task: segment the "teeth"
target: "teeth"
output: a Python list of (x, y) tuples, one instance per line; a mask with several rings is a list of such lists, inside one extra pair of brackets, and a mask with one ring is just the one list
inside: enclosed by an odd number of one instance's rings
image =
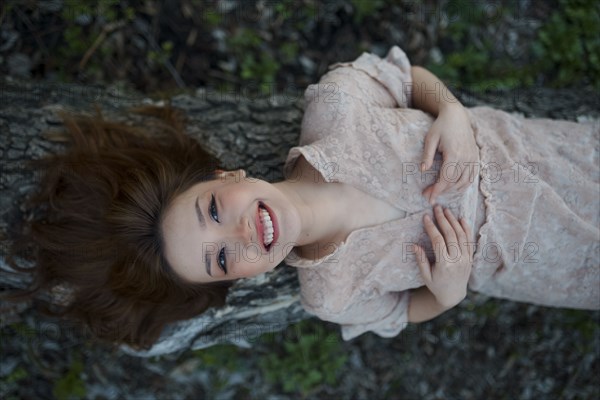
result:
[(274, 231), (272, 222), (270, 217), (268, 213), (264, 208), (260, 208), (260, 215), (261, 221), (263, 225), (263, 230), (264, 232), (263, 239), (265, 246), (270, 245), (273, 240), (273, 235)]

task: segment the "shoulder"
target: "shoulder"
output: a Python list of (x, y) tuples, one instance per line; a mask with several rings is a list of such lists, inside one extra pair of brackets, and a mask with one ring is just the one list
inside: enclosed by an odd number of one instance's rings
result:
[(328, 72), (321, 79), (318, 89), (323, 91), (326, 87), (331, 91), (336, 91), (342, 95), (346, 95), (384, 108), (397, 107), (409, 107), (411, 103), (410, 95), (412, 82), (412, 67), (405, 53), (398, 46), (393, 46), (384, 58), (375, 54), (369, 53), (362, 53), (355, 61), (335, 63), (331, 65)]
[(322, 176), (306, 159), (301, 153), (297, 159), (293, 169), (292, 170), (292, 176), (296, 178), (296, 180), (301, 181), (309, 181), (313, 183), (322, 183), (326, 182), (322, 178)]
[(352, 299), (352, 290), (354, 284), (346, 279), (335, 270), (339, 266), (331, 263), (327, 263), (315, 268), (302, 268), (298, 270), (298, 274), (301, 291), (301, 302), (306, 311), (318, 316), (323, 319), (331, 319), (331, 317), (342, 313), (351, 305)]

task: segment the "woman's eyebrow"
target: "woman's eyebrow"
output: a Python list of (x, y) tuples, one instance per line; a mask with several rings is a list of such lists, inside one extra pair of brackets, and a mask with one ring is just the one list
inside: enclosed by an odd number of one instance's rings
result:
[(207, 274), (212, 277), (211, 270), (211, 265), (210, 254), (207, 252), (205, 255), (205, 266)]
[(199, 206), (199, 196), (197, 196), (195, 204), (195, 208), (198, 220), (200, 224), (201, 228), (203, 228), (203, 230), (206, 226), (205, 220), (202, 212)]
[[(195, 204), (195, 209), (197, 217), (197, 218), (202, 229), (206, 229), (206, 225), (204, 217), (199, 205), (199, 196), (197, 196)], [(208, 275), (212, 277), (211, 270), (211, 265), (210, 254), (208, 251), (205, 255), (205, 268)]]

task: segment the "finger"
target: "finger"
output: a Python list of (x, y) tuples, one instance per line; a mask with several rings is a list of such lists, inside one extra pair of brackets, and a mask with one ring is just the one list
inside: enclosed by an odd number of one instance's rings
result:
[(462, 226), (466, 236), (466, 243), (467, 251), (471, 256), (474, 252), (475, 248), (474, 243), (470, 242), (472, 241), (472, 232), (470, 227), (466, 219), (467, 218), (462, 217), (460, 221), (461, 225)]
[(456, 183), (454, 188), (458, 191), (462, 191), (468, 187), (469, 182), (468, 173), (464, 171), (463, 171), (460, 177)]
[(473, 181), (472, 173), (470, 172), (468, 168), (465, 168), (458, 183), (458, 189), (460, 190), (464, 190), (468, 188), (468, 187)]
[(469, 186), (469, 181), (462, 183), (459, 185), (455, 186), (455, 190), (458, 192), (462, 192), (466, 191)]
[(471, 240), (471, 228), (467, 221), (465, 217), (461, 217), (460, 220), (461, 225), (463, 229), (468, 240)]
[(433, 184), (429, 186), (422, 192), (422, 194), (428, 202), (432, 205), (435, 203), (432, 203), (430, 199), (432, 190), (433, 190), (434, 184)]
[(432, 243), (434, 250), (436, 262), (442, 261), (442, 253), (438, 254), (438, 248), (441, 251), (445, 251), (445, 247), (446, 249), (444, 238), (438, 229), (433, 222), (433, 221), (429, 215), (424, 215), (424, 226), (427, 233)]
[(438, 174), (438, 180), (433, 187), (430, 196), (430, 204), (435, 204), (436, 197), (447, 191), (448, 189), (456, 184), (458, 178), (455, 173), (456, 172), (455, 168), (457, 163), (452, 161), (448, 158), (445, 152), (443, 162)]
[(453, 229), (445, 215), (442, 206), (437, 205), (434, 210), (435, 218), (436, 216), (436, 221), (444, 237), (446, 244), (451, 243), (457, 243), (457, 238), (455, 233)]
[(439, 181), (433, 185), (432, 186), (429, 195), (429, 202), (432, 206), (435, 202), (438, 196), (442, 194), (447, 190), (450, 185), (446, 180), (440, 179), (440, 181)]
[(465, 252), (467, 251), (466, 247), (467, 239), (466, 233), (463, 227), (460, 222), (459, 222), (451, 211), (448, 207), (444, 212), (450, 224), (454, 230), (458, 241), (460, 251)]
[(443, 256), (447, 256), (446, 261), (457, 261), (457, 259), (460, 255), (461, 251), (458, 239), (456, 233), (453, 228), (446, 216), (446, 211), (438, 209), (436, 213), (436, 220), (444, 236), (445, 240), (445, 247), (444, 251)]
[(458, 238), (459, 233), (460, 234), (465, 235), (464, 229), (456, 217), (455, 217), (450, 208), (446, 208), (445, 210), (444, 208), (444, 213), (448, 221), (454, 230)]
[(418, 245), (414, 244), (414, 248), (418, 265), (424, 280), (427, 282), (431, 282), (432, 280), (431, 266), (427, 257), (424, 250)]
[(422, 161), (421, 170), (422, 171), (428, 170), (433, 165), (433, 161), (439, 142), (439, 136), (433, 131), (429, 131), (425, 138), (424, 145), (424, 149)]

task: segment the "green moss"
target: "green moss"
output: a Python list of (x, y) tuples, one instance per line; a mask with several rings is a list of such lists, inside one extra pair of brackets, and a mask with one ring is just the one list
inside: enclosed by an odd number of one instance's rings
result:
[(246, 82), (256, 82), (262, 94), (269, 94), (276, 80), (276, 76), (281, 66), (277, 60), (269, 53), (261, 49), (262, 40), (254, 31), (244, 28), (240, 28), (232, 37), (227, 40), (228, 47), (230, 48), (231, 52), (237, 55), (239, 64), (239, 77)]
[[(57, 51), (58, 57), (54, 60), (61, 81), (70, 81), (74, 70), (86, 53), (90, 50), (102, 31), (108, 24), (119, 21), (132, 21), (135, 17), (135, 8), (123, 5), (117, 0), (102, 0), (95, 2), (76, 1), (72, 0), (65, 2), (60, 15), (62, 19), (60, 23), (64, 28), (62, 32), (62, 40), (58, 45)], [(103, 60), (111, 56), (112, 51), (104, 42), (87, 62), (83, 75), (101, 75)], [(77, 23), (78, 16), (87, 16), (91, 20), (84, 26)]]
[(565, 325), (571, 329), (579, 332), (586, 340), (591, 341), (596, 338), (597, 338), (600, 333), (600, 326), (596, 320), (590, 316), (590, 311), (578, 310), (564, 310), (563, 313)]
[(92, 40), (87, 36), (89, 35), (84, 35), (83, 29), (78, 25), (70, 25), (65, 28), (63, 35), (65, 45), (61, 48), (61, 52), (63, 56), (68, 57), (81, 57), (89, 47), (92, 43)]
[(297, 43), (293, 42), (286, 42), (281, 45), (281, 46), (279, 50), (282, 55), (282, 61), (285, 63), (289, 63), (294, 61), (297, 56), (299, 51), (299, 47)]
[(53, 394), (58, 400), (66, 400), (81, 399), (85, 397), (86, 393), (85, 385), (81, 377), (81, 373), (83, 372), (83, 364), (78, 353), (74, 353), (74, 358), (67, 372), (58, 380), (54, 383)]
[(29, 375), (27, 371), (23, 368), (21, 367), (17, 367), (7, 376), (4, 379), (6, 384), (14, 383), (18, 382), (28, 377)]
[[(262, 355), (259, 364), (267, 380), (280, 385), (285, 393), (298, 393), (305, 396), (323, 384), (332, 385), (336, 383), (340, 369), (345, 364), (347, 357), (343, 351), (338, 333), (326, 332), (321, 323), (313, 323), (309, 321), (305, 321), (287, 329), (285, 334), (286, 338), (283, 343), (283, 349)], [(270, 334), (270, 339), (275, 339), (277, 334)], [(266, 335), (262, 340), (270, 340)], [(290, 339), (290, 333), (294, 334)]]
[(261, 94), (270, 94), (270, 89), (274, 84), (277, 73), (281, 65), (269, 54), (265, 53), (256, 58), (253, 54), (247, 54), (243, 59), (241, 63), (241, 77), (246, 80), (255, 80), (259, 82)]
[(539, 29), (536, 39), (528, 47), (533, 59), (529, 64), (515, 66), (515, 62), (507, 55), (493, 54), (494, 45), (490, 40), (482, 39), (482, 45), (476, 46), (469, 41), (469, 31), (474, 24), (480, 27), (494, 19), (516, 11), (509, 6), (498, 6), (492, 15), (486, 15), (485, 10), (480, 3), (464, 0), (448, 3), (446, 11), (449, 19), (449, 24), (443, 35), (450, 39), (451, 47), (457, 49), (449, 53), (442, 64), (429, 63), (425, 66), (446, 82), (451, 82), (457, 88), (467, 88), (476, 92), (491, 89), (506, 89), (531, 86), (540, 76), (545, 78), (545, 85), (560, 87), (583, 84), (591, 84), (600, 89), (600, 5), (594, 0), (560, 0), (559, 7)]
[(228, 371), (235, 371), (241, 365), (240, 360), (244, 358), (243, 350), (236, 346), (232, 345), (219, 345), (195, 351), (192, 353), (202, 361), (202, 368), (211, 368), (224, 369)]
[(65, 2), (62, 12), (62, 17), (67, 21), (73, 22), (79, 15), (87, 15), (91, 17), (97, 16), (101, 16), (108, 22), (112, 22), (117, 20), (119, 16), (119, 12), (120, 8), (119, 4), (119, 0), (101, 0), (94, 2), (90, 2), (75, 0), (70, 0)]
[(240, 28), (226, 42), (233, 52), (240, 51), (244, 51), (253, 49), (260, 45), (262, 41), (256, 32), (250, 29), (244, 28)]
[(35, 335), (35, 331), (33, 328), (26, 324), (21, 322), (20, 322), (9, 325), (10, 329), (11, 327), (15, 332), (16, 334), (26, 338), (33, 338)]
[(469, 40), (471, 28), (475, 25), (481, 27), (500, 17), (506, 13), (514, 12), (509, 8), (502, 5), (490, 11), (480, 3), (467, 0), (461, 0), (448, 3), (443, 11), (448, 17), (449, 23), (447, 28), (442, 32), (451, 42), (451, 48), (457, 49), (446, 55), (443, 64), (427, 63), (426, 67), (446, 82), (457, 88), (467, 88), (475, 92), (493, 89), (513, 88), (520, 85), (524, 82), (522, 71), (515, 69), (512, 60), (507, 57), (498, 59), (493, 53), (494, 43), (489, 39), (483, 38), (477, 46)]
[(476, 315), (480, 317), (484, 317), (487, 319), (495, 319), (498, 315), (500, 311), (498, 302), (492, 299), (491, 299), (473, 309)]
[(174, 46), (173, 42), (169, 41), (165, 41), (161, 43), (161, 48), (156, 51), (152, 50), (148, 51), (147, 56), (148, 61), (154, 63), (160, 64), (164, 64), (172, 55), (173, 50)]
[(540, 71), (547, 73), (552, 77), (551, 84), (558, 87), (581, 83), (582, 78), (586, 77), (589, 83), (600, 89), (600, 4), (594, 0), (560, 0), (560, 9), (552, 14), (550, 18), (539, 30), (536, 42), (532, 43), (532, 50), (537, 58), (537, 66)]
[(358, 24), (362, 23), (365, 18), (373, 16), (386, 5), (384, 0), (350, 0), (353, 8), (353, 18), (354, 22)]

